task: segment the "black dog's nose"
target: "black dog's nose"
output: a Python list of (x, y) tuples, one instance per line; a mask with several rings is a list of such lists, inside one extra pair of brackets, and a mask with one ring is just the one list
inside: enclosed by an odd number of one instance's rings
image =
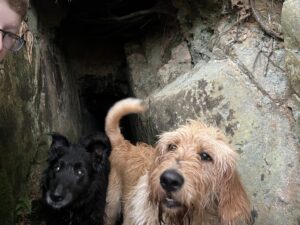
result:
[(52, 194), (51, 195), (51, 199), (55, 202), (59, 202), (63, 200), (63, 196), (59, 194), (55, 193), (54, 193)]
[(63, 188), (60, 186), (58, 186), (52, 194), (51, 192), (51, 198), (54, 202), (58, 202), (62, 201), (64, 197), (63, 194)]
[(173, 192), (179, 190), (182, 186), (184, 182), (184, 178), (179, 173), (174, 170), (166, 170), (160, 177), (160, 183), (164, 190), (168, 192)]

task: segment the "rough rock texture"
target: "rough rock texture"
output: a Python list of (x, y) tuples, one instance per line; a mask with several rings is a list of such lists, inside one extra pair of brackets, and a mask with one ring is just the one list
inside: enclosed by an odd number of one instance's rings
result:
[(77, 138), (81, 133), (83, 128), (81, 124), (79, 100), (75, 83), (71, 76), (68, 72), (60, 53), (56, 51), (53, 45), (49, 39), (50, 35), (40, 35), (37, 26), (36, 16), (31, 10), (29, 23), (32, 31), (37, 39), (35, 39), (33, 57), (33, 63), (31, 64), (24, 58), (25, 48), (17, 54), (9, 55), (0, 65), (0, 156), (0, 225), (12, 225), (17, 214), (31, 210), (28, 204), (31, 193), (28, 193), (28, 186), (32, 192), (38, 190), (39, 180), (39, 169), (43, 164), (48, 148), (48, 141), (50, 141), (46, 134), (47, 132), (54, 131), (62, 132), (72, 139)]
[(282, 23), (285, 36), (286, 60), (286, 64), (289, 78), (292, 86), (294, 90), (299, 97), (300, 93), (300, 29), (299, 31), (300, 23), (300, 19), (298, 15), (300, 8), (300, 0), (294, 0), (292, 1), (285, 1), (283, 6), (282, 13)]
[[(253, 216), (257, 225), (280, 225), (285, 224), (298, 225), (300, 220), (300, 202), (299, 189), (300, 185), (299, 170), (299, 95), (293, 93), (293, 89), (298, 89), (295, 79), (299, 74), (296, 69), (300, 66), (296, 52), (296, 46), (291, 53), (297, 60), (287, 59), (283, 43), (273, 39), (265, 34), (254, 20), (245, 21), (239, 28), (232, 26), (236, 20), (230, 16), (220, 16), (216, 7), (206, 7), (193, 2), (193, 6), (187, 7), (187, 1), (173, 1), (178, 10), (178, 17), (184, 42), (173, 42), (170, 52), (177, 52), (180, 47), (181, 54), (170, 54), (168, 60), (162, 60), (158, 64), (156, 54), (149, 49), (155, 49), (162, 40), (156, 39), (154, 33), (143, 42), (131, 43), (126, 50), (133, 90), (136, 96), (145, 99), (149, 105), (149, 111), (139, 117), (142, 123), (139, 132), (145, 141), (153, 144), (156, 140), (155, 136), (164, 131), (173, 129), (185, 122), (187, 118), (199, 119), (224, 131), (240, 155), (238, 163), (238, 168), (253, 206)], [(299, 44), (296, 34), (299, 30), (294, 27), (293, 42)], [(293, 23), (286, 21), (288, 27), (296, 26), (294, 18)], [(291, 1), (296, 14), (295, 4), (300, 1)], [(290, 1), (285, 1), (286, 8)], [(194, 15), (192, 19), (186, 15)], [(290, 12), (290, 8), (285, 11)]]
[(289, 0), (284, 2), (282, 10), (282, 25), (284, 33), (285, 53), (285, 61), (287, 72), (293, 92), (294, 92), (293, 97), (289, 103), (292, 109), (293, 108), (297, 110), (293, 110), (294, 116), (296, 118), (297, 126), (297, 133), (300, 134), (300, 117), (299, 113), (300, 101), (300, 45), (300, 29), (299, 31), (300, 23), (299, 13), (300, 7), (300, 0)]

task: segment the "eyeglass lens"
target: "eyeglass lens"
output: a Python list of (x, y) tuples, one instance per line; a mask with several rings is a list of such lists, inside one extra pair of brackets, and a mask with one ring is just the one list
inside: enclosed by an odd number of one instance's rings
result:
[(1, 30), (3, 35), (2, 37), (3, 43), (4, 48), (15, 52), (16, 51), (20, 50), (24, 43), (24, 39), (23, 38), (18, 36), (15, 34), (9, 32), (5, 32)]

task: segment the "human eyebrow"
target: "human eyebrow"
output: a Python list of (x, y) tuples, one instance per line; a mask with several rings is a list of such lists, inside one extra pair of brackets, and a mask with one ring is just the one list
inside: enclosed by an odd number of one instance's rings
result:
[(6, 30), (4, 31), (8, 32), (15, 34), (18, 34), (19, 28), (18, 26), (6, 26), (8, 27), (4, 27), (3, 30)]

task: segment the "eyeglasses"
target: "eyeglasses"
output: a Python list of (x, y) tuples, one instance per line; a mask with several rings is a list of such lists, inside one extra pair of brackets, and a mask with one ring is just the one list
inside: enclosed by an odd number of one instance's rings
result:
[(2, 36), (3, 47), (8, 50), (15, 52), (19, 51), (23, 46), (25, 42), (23, 34), (21, 37), (13, 33), (5, 31), (5, 30), (0, 29), (0, 33), (1, 31), (3, 35)]

